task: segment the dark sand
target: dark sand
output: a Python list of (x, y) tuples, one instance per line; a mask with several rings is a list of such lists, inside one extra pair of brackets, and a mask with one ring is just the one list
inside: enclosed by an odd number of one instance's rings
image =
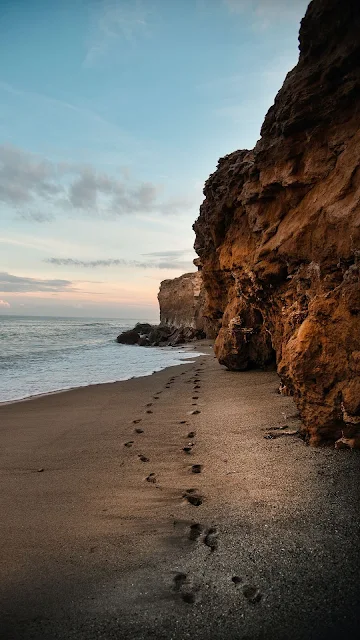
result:
[[(1, 543), (0, 639), (133, 639), (154, 638), (315, 640), (358, 637), (360, 617), (359, 477), (360, 453), (309, 448), (295, 435), (266, 440), (267, 428), (287, 425), (295, 431), (298, 426), (293, 400), (277, 395), (278, 378), (274, 372), (229, 373), (219, 366), (211, 353), (195, 361), (145, 378), (85, 388), (0, 407)], [(191, 472), (194, 464), (202, 465), (200, 474)]]

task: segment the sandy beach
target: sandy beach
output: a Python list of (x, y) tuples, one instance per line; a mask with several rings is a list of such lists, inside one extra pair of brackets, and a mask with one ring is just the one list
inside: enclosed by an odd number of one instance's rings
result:
[(360, 458), (357, 452), (308, 447), (296, 434), (299, 422), (292, 399), (277, 394), (279, 380), (275, 372), (231, 373), (219, 365), (208, 345), (197, 345), (205, 353), (194, 361), (147, 377), (79, 389), (0, 407), (1, 538), (0, 639), (115, 639), (180, 638), (298, 639), (356, 638), (360, 619), (359, 485)]

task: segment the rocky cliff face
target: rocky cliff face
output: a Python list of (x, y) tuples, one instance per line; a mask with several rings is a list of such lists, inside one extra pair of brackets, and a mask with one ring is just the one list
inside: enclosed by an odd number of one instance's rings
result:
[(178, 329), (183, 328), (189, 328), (199, 330), (203, 330), (204, 323), (202, 313), (204, 298), (202, 288), (202, 279), (201, 272), (197, 272), (184, 274), (177, 278), (165, 280), (161, 282), (158, 298), (160, 310), (160, 324), (170, 326)]
[(240, 150), (220, 159), (217, 169), (206, 182), (204, 190), (205, 199), (194, 227), (196, 234), (195, 248), (203, 264), (202, 273), (207, 294), (207, 314), (220, 328), (215, 350), (219, 361), (231, 369), (240, 370), (255, 366), (266, 366), (275, 360), (284, 392), (293, 393), (304, 423), (305, 434), (312, 443), (337, 440), (342, 437), (352, 446), (360, 443), (360, 294), (359, 280), (360, 248), (360, 8), (358, 0), (312, 0), (300, 28), (300, 55), (298, 64), (288, 75), (264, 121), (259, 142), (252, 151)]

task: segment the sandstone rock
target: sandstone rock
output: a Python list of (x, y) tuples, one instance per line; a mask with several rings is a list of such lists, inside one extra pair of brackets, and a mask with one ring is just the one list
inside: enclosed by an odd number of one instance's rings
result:
[[(206, 294), (203, 284), (201, 271), (185, 274), (177, 278), (165, 280), (161, 282), (158, 298), (160, 309), (160, 325), (170, 327), (174, 330), (179, 330), (185, 332), (184, 338), (184, 342), (194, 339), (199, 339), (207, 337), (214, 337), (213, 321), (208, 319), (204, 313), (206, 305)], [(196, 265), (200, 270), (200, 260), (195, 260)]]
[(259, 142), (252, 151), (236, 151), (219, 160), (217, 169), (204, 186), (205, 199), (194, 227), (196, 234), (195, 248), (201, 259), (203, 280), (206, 291), (206, 307), (204, 315), (220, 329), (214, 350), (219, 360), (230, 369), (241, 370), (256, 366), (265, 367), (275, 361), (284, 389), (295, 397), (304, 425), (304, 435), (313, 444), (340, 440), (343, 429), (351, 425), (353, 438), (360, 433), (360, 288), (359, 284), (360, 244), (360, 10), (358, 0), (312, 0), (301, 24), (299, 63), (288, 75), (264, 121)]

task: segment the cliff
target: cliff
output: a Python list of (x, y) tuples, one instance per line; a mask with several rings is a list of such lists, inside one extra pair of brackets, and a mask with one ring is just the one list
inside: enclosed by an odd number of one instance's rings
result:
[[(210, 329), (210, 324), (204, 316), (205, 303), (206, 298), (202, 280), (201, 270), (196, 272), (184, 274), (177, 278), (161, 281), (158, 297), (160, 312), (160, 325), (156, 326), (145, 323), (139, 323), (132, 329), (124, 332), (117, 337), (117, 341), (122, 344), (137, 344), (141, 346), (175, 346), (196, 339), (208, 337), (214, 337)], [(199, 261), (195, 259), (194, 263), (201, 269)]]
[(197, 272), (185, 274), (177, 278), (165, 280), (161, 282), (158, 297), (160, 312), (160, 324), (171, 326), (178, 329), (183, 328), (190, 328), (199, 331), (204, 331), (204, 320), (203, 316), (204, 300), (204, 295), (201, 272)]
[(265, 118), (260, 139), (253, 150), (236, 151), (219, 160), (217, 169), (206, 182), (204, 190), (205, 199), (194, 227), (196, 235), (195, 248), (202, 261), (202, 273), (207, 295), (207, 315), (217, 324), (219, 331), (215, 351), (219, 361), (230, 369), (239, 370), (276, 363), (283, 392), (293, 394), (304, 423), (304, 434), (311, 443), (332, 442), (344, 437), (337, 445), (360, 445), (360, 298), (359, 275), (360, 240), (360, 6), (357, 0), (312, 0), (301, 24), (299, 39), (299, 63), (289, 74)]

